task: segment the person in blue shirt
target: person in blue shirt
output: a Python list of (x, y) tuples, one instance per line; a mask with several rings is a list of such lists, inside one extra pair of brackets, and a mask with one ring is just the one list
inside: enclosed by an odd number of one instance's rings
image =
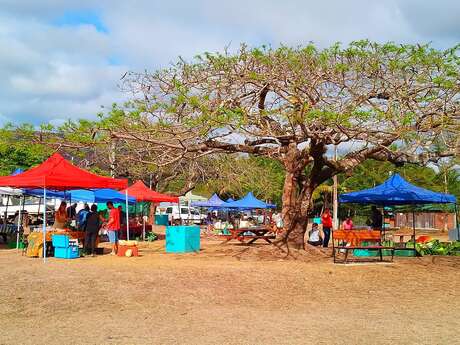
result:
[(84, 230), (86, 222), (86, 218), (90, 210), (89, 206), (86, 204), (85, 204), (83, 209), (80, 210), (77, 215), (78, 228), (81, 230)]

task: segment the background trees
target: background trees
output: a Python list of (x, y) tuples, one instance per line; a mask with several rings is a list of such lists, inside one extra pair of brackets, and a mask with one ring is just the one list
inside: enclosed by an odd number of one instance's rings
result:
[[(146, 151), (157, 153), (153, 160), (159, 164), (169, 164), (180, 160), (195, 161), (210, 154), (239, 153), (266, 157), (280, 161), (285, 173), (282, 199), (286, 238), (301, 243), (313, 194), (316, 188), (336, 174), (350, 172), (368, 159), (391, 162), (399, 165), (406, 163), (425, 163), (456, 154), (458, 149), (459, 103), (459, 69), (458, 48), (438, 52), (430, 46), (382, 44), (360, 41), (342, 49), (338, 44), (320, 51), (313, 46), (251, 49), (244, 46), (235, 54), (226, 53), (206, 54), (191, 62), (180, 60), (170, 68), (152, 73), (129, 73), (125, 79), (124, 88), (133, 95), (131, 116), (125, 117), (122, 126), (110, 130), (111, 136), (125, 142), (143, 142)], [(344, 153), (336, 162), (328, 153), (334, 144)]]
[[(122, 107), (115, 106), (97, 122), (79, 121), (60, 128), (60, 135), (47, 127), (40, 135), (41, 141), (51, 142), (55, 147), (89, 157), (88, 162), (97, 162), (112, 174), (131, 176), (148, 176), (153, 186), (162, 189), (175, 188), (180, 194), (197, 185), (238, 193), (247, 189), (247, 184), (258, 187), (267, 199), (273, 198), (282, 181), (282, 211), (285, 227), (285, 239), (302, 244), (307, 220), (317, 188), (338, 174), (350, 176), (369, 160), (384, 162), (378, 169), (382, 181), (388, 176), (382, 167), (391, 163), (399, 167), (405, 164), (428, 164), (459, 154), (459, 66), (458, 47), (442, 51), (423, 45), (378, 44), (360, 40), (342, 48), (339, 44), (320, 51), (312, 45), (293, 48), (283, 46), (277, 49), (266, 47), (251, 49), (244, 45), (235, 53), (206, 53), (190, 62), (181, 59), (169, 68), (155, 72), (129, 73), (124, 77), (122, 88), (131, 94), (131, 102)], [(337, 159), (332, 158), (331, 151), (335, 145), (341, 153)]]

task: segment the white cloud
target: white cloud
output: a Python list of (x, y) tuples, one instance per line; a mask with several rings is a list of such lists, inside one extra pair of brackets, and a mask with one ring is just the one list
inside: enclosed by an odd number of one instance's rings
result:
[[(426, 42), (432, 41), (435, 46), (443, 48), (457, 43), (460, 37), (459, 2), (452, 0), (433, 2), (406, 0), (369, 1), (364, 0), (336, 1), (252, 0), (217, 1), (205, 0), (186, 1), (172, 0), (167, 2), (142, 0), (133, 1), (47, 0), (0, 0), (0, 107), (1, 121), (27, 121), (37, 123), (44, 121), (61, 121), (67, 118), (92, 117), (100, 110), (100, 106), (123, 100), (125, 96), (117, 89), (117, 81), (126, 70), (155, 69), (166, 65), (179, 55), (190, 58), (201, 52), (221, 50), (229, 44), (235, 48), (243, 41), (251, 45), (287, 43), (294, 46), (312, 41), (323, 47), (337, 41), (346, 43), (352, 40), (366, 38), (379, 41)], [(102, 32), (89, 23), (55, 26), (55, 19), (72, 11), (92, 11), (98, 15), (108, 32)]]

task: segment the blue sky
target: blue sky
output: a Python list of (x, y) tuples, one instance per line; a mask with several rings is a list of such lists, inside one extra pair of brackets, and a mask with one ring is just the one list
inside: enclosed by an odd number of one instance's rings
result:
[(97, 11), (90, 9), (75, 9), (73, 10), (67, 10), (63, 13), (50, 22), (52, 24), (61, 27), (69, 26), (70, 27), (77, 27), (83, 25), (90, 25), (94, 27), (98, 32), (107, 33), (108, 35), (108, 28), (104, 24), (101, 17), (101, 14)]
[(234, 48), (243, 42), (252, 46), (267, 44), (275, 46), (280, 44), (297, 45), (312, 41), (323, 47), (338, 41), (346, 43), (352, 40), (367, 38), (378, 41), (384, 41), (432, 43), (436, 47), (445, 48), (460, 42), (460, 2), (452, 0), (427, 1), (409, 0), (351, 0), (347, 1), (271, 0), (244, 0), (222, 1), (200, 0), (181, 1), (177, 0), (162, 1), (146, 0), (119, 1), (115, 0), (66, 0), (0, 0), (0, 113), (0, 125), (9, 122), (30, 122), (36, 124), (47, 122), (59, 124), (69, 118), (93, 118), (101, 108), (125, 100), (128, 96), (118, 89), (119, 78), (127, 71), (153, 70), (166, 66), (180, 55), (189, 59), (200, 52), (221, 50), (228, 45)]

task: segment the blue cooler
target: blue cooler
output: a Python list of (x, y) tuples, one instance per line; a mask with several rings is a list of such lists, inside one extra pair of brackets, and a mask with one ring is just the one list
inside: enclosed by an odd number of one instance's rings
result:
[(79, 248), (75, 246), (71, 246), (66, 248), (60, 247), (55, 247), (54, 252), (54, 257), (59, 258), (67, 259), (71, 259), (78, 258), (79, 256)]
[(198, 252), (200, 249), (200, 226), (166, 226), (166, 253), (175, 253)]
[(54, 255), (56, 258), (71, 259), (80, 257), (78, 244), (71, 240), (70, 240), (69, 236), (65, 235), (59, 235), (55, 234), (57, 235), (52, 235), (52, 244), (54, 248)]

